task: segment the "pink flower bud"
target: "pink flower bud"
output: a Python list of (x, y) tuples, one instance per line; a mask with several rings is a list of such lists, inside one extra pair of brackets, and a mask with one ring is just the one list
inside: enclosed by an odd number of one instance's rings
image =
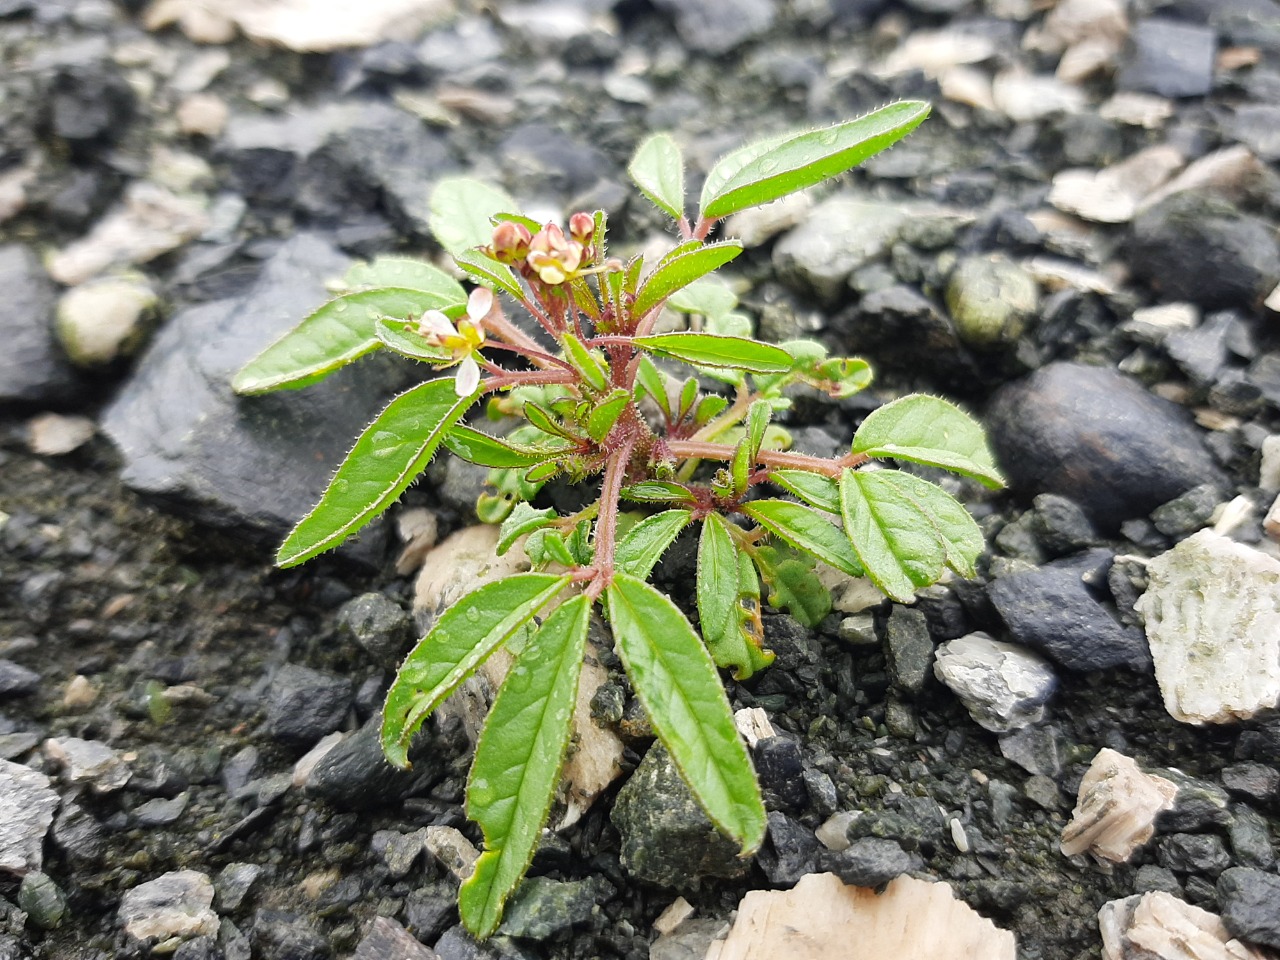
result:
[(521, 261), (527, 255), (532, 237), (529, 230), (523, 225), (512, 221), (503, 221), (496, 226), (493, 232), (491, 248), (493, 256), (501, 262), (509, 264)]
[(585, 246), (589, 243), (594, 232), (595, 218), (590, 214), (583, 212), (579, 212), (572, 215), (569, 221), (569, 228), (572, 238)]

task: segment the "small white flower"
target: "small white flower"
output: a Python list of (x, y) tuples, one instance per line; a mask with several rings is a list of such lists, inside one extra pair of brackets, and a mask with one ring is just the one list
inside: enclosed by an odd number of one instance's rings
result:
[(441, 310), (426, 311), (419, 322), (419, 333), (433, 345), (451, 353), (450, 365), (459, 364), (454, 384), (457, 395), (463, 397), (471, 395), (479, 387), (480, 369), (474, 356), (486, 342), (483, 323), (492, 308), (494, 300), (492, 292), (486, 288), (476, 287), (469, 296), (465, 316), (459, 319), (456, 327)]

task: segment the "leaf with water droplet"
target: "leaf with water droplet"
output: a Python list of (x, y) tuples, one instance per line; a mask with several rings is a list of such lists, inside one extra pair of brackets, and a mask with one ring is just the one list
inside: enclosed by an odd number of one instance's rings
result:
[(577, 595), (550, 614), (519, 655), (514, 670), (497, 695), (477, 744), (467, 792), (467, 815), (483, 828), (486, 848), (458, 894), (461, 919), (471, 932), (482, 939), (493, 933), (501, 919), (504, 903), (523, 875), (533, 855), (560, 778), (560, 771), (571, 731), (571, 722), (588, 630), (591, 605), (585, 596)]

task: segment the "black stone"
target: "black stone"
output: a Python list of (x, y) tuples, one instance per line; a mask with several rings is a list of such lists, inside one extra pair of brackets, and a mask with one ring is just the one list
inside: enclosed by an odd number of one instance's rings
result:
[(1029, 497), (1046, 491), (1071, 497), (1099, 527), (1114, 530), (1126, 519), (1146, 516), (1153, 508), (1206, 481), (1227, 487), (1227, 480), (1203, 444), (1202, 435), (1184, 410), (1146, 391), (1141, 385), (1112, 369), (1072, 363), (1053, 363), (997, 392), (985, 418), (993, 447), (1015, 490)]
[(812, 830), (780, 812), (772, 811), (768, 814), (768, 838), (756, 858), (770, 883), (780, 887), (790, 887), (806, 874), (816, 872), (824, 850)]
[(106, 61), (70, 65), (59, 71), (53, 82), (49, 100), (50, 126), (55, 135), (74, 144), (93, 141), (102, 144), (114, 143), (123, 136), (135, 111), (135, 96), (131, 87), (118, 68)]
[(1251, 808), (1238, 805), (1232, 809), (1232, 819), (1228, 831), (1228, 838), (1233, 856), (1238, 865), (1252, 867), (1265, 870), (1272, 870), (1276, 862), (1275, 853), (1271, 844), (1269, 827), (1267, 819)]
[(1130, 35), (1132, 50), (1117, 79), (1119, 89), (1147, 92), (1166, 97), (1192, 97), (1204, 95), (1212, 89), (1217, 40), (1215, 32), (1208, 27), (1153, 17), (1137, 22)]
[(804, 808), (809, 798), (804, 779), (804, 767), (799, 744), (788, 737), (775, 736), (758, 741), (753, 752), (754, 763), (767, 807), (797, 813)]
[(377, 663), (390, 665), (397, 664), (405, 652), (413, 631), (413, 619), (409, 612), (381, 593), (366, 593), (346, 602), (339, 611), (337, 620), (339, 628), (358, 642)]
[(717, 0), (656, 0), (656, 6), (675, 15), (677, 34), (690, 50), (716, 55), (727, 53), (750, 39), (768, 33), (777, 15), (775, 0), (745, 0), (728, 5)]
[(404, 924), (413, 935), (423, 942), (433, 942), (443, 934), (446, 929), (457, 922), (457, 912), (456, 897), (428, 889), (418, 889), (411, 892), (406, 899), (403, 914)]
[(1221, 772), (1222, 783), (1228, 792), (1236, 796), (1263, 803), (1268, 803), (1280, 796), (1280, 770), (1265, 764), (1254, 762), (1245, 762), (1224, 767)]
[(0, 659), (0, 698), (30, 695), (37, 690), (41, 681), (41, 674), (6, 659)]
[(70, 396), (76, 384), (75, 375), (55, 339), (53, 324), (55, 297), (54, 287), (33, 251), (21, 244), (0, 245), (0, 288), (5, 291), (4, 309), (0, 311), (0, 340), (5, 346), (0, 352), (0, 405), (10, 402), (41, 403), (62, 401)]
[(1231, 859), (1224, 843), (1218, 836), (1211, 834), (1195, 834), (1179, 833), (1160, 838), (1157, 844), (1157, 857), (1160, 863), (1177, 873), (1188, 874), (1193, 873), (1215, 877), (1230, 865)]
[(271, 736), (278, 740), (307, 747), (339, 727), (351, 705), (352, 685), (349, 679), (328, 674), (295, 664), (285, 664), (277, 672), (269, 688), (266, 726)]
[(399, 801), (426, 788), (442, 777), (443, 771), (439, 748), (432, 750), (424, 737), (415, 741), (411, 769), (403, 770), (390, 764), (382, 751), (380, 740), (380, 717), (374, 717), (353, 735), (347, 737), (323, 756), (308, 777), (305, 787), (306, 794), (322, 798), (335, 807), (352, 810), (367, 809)]
[(1234, 867), (1223, 872), (1218, 879), (1217, 890), (1221, 905), (1221, 915), (1223, 923), (1232, 935), (1250, 943), (1280, 949), (1280, 877), (1252, 868)]
[(330, 947), (326, 940), (303, 918), (291, 913), (269, 910), (260, 910), (255, 914), (250, 934), (250, 938), (256, 956), (270, 957), (274, 960), (327, 960), (331, 955)]
[(877, 887), (890, 881), (899, 875), (923, 868), (923, 861), (918, 853), (907, 853), (896, 840), (871, 837), (865, 837), (853, 841), (847, 849), (837, 852), (827, 851), (821, 858), (821, 869), (836, 874), (846, 884), (862, 887)]
[(1212, 783), (1194, 778), (1176, 769), (1163, 769), (1156, 772), (1163, 778), (1171, 781), (1179, 788), (1172, 807), (1161, 812), (1156, 818), (1156, 829), (1162, 833), (1199, 831), (1229, 825), (1231, 818), (1229, 797), (1223, 789)]
[(1039, 544), (1047, 554), (1054, 557), (1071, 554), (1097, 544), (1097, 534), (1085, 513), (1075, 501), (1059, 494), (1047, 493), (1036, 496), (1033, 501), (1034, 512), (1032, 527)]
[(929, 676), (934, 658), (934, 648), (925, 615), (921, 612), (901, 605), (894, 605), (886, 624), (885, 635), (885, 647), (889, 676), (893, 685), (903, 692), (914, 695), (921, 692)]

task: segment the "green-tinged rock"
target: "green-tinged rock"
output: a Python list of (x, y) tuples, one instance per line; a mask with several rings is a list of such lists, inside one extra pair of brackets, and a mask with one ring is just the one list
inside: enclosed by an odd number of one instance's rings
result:
[(1028, 320), (1037, 309), (1039, 298), (1038, 286), (1034, 278), (1021, 267), (1007, 260), (985, 257), (974, 257), (960, 261), (952, 274), (946, 292), (946, 302), (961, 339), (971, 345), (989, 347), (1015, 343), (1024, 331)]
[(53, 879), (43, 872), (33, 872), (24, 877), (19, 889), (17, 897), (18, 906), (27, 913), (29, 923), (41, 929), (52, 930), (60, 925), (67, 912), (67, 902), (65, 896)]
[(158, 295), (146, 279), (138, 275), (126, 275), (96, 280), (68, 290), (58, 302), (56, 326), (57, 336), (73, 363), (81, 367), (96, 367), (133, 353), (142, 342), (159, 300)]
[(507, 905), (500, 933), (514, 937), (545, 940), (590, 920), (595, 907), (611, 899), (616, 892), (613, 886), (602, 877), (592, 877), (578, 881), (559, 881), (544, 877), (535, 877), (524, 880)]

